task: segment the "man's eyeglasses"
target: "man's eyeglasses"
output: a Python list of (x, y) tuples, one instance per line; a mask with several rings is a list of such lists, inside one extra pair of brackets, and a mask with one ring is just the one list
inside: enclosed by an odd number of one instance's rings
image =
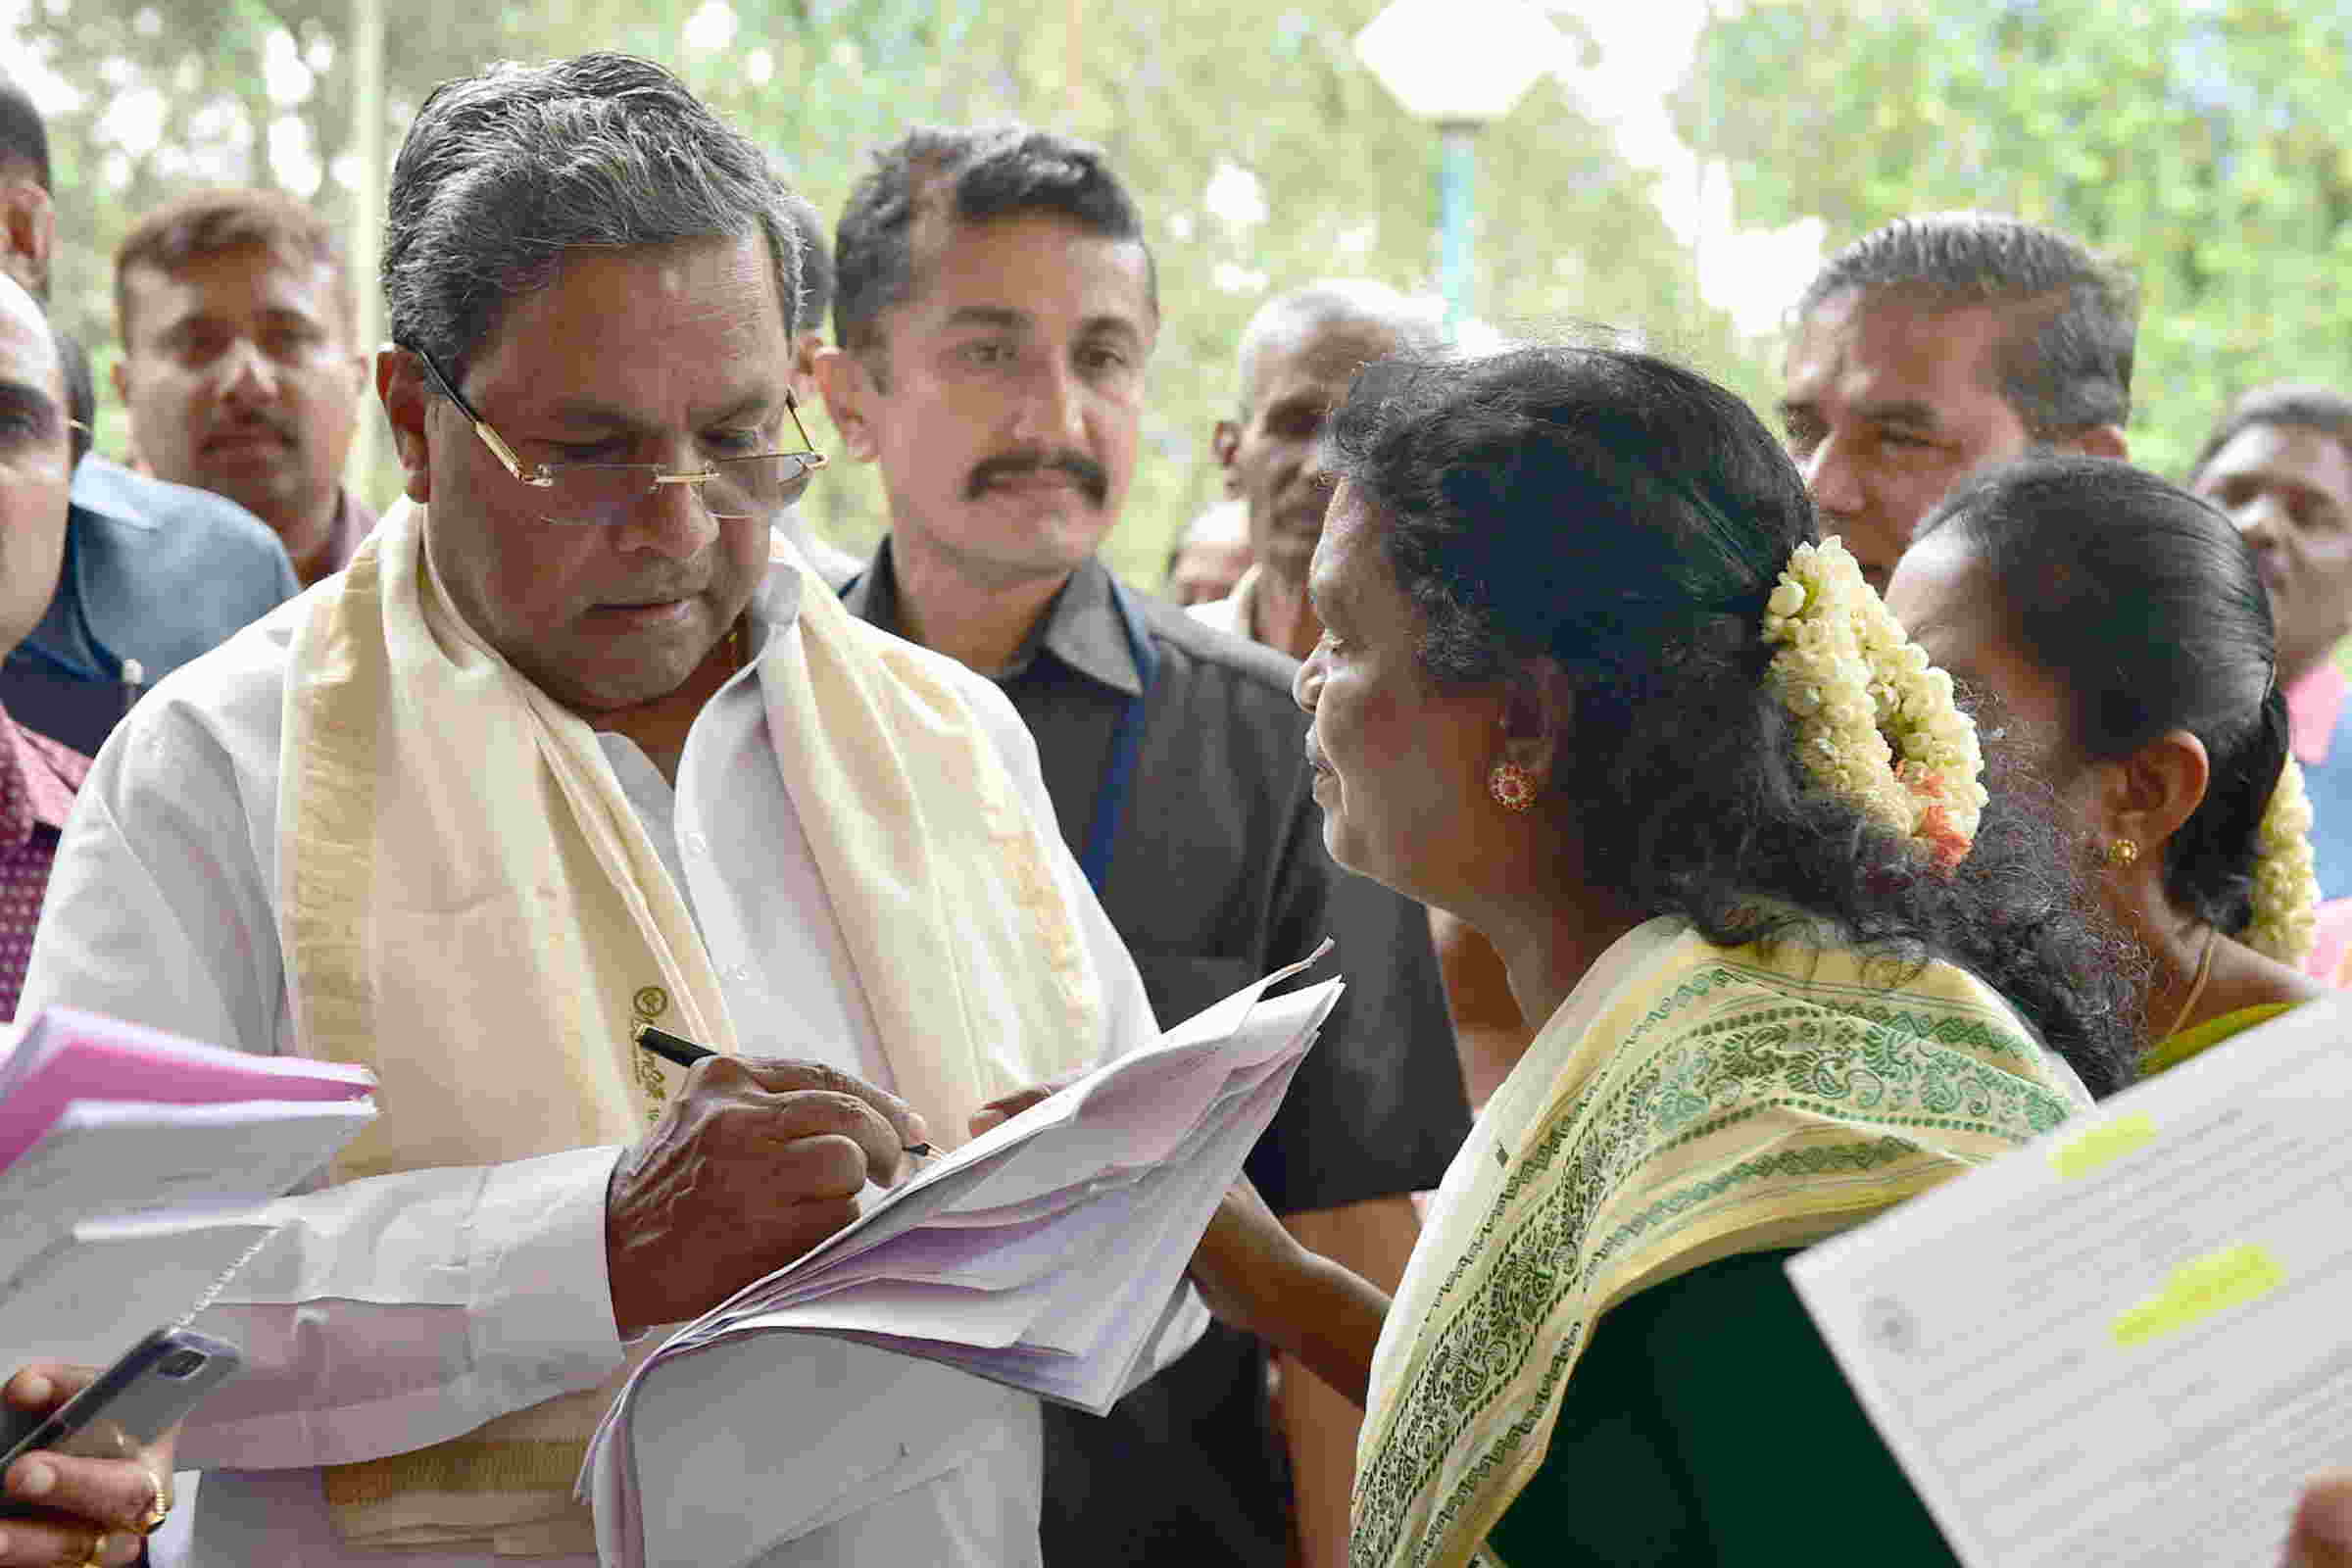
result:
[(704, 505), (713, 518), (772, 518), (806, 492), (812, 472), (828, 461), (810, 445), (791, 394), (786, 392), (786, 408), (802, 446), (798, 449), (703, 460), (701, 469), (675, 472), (656, 464), (582, 462), (526, 464), (460, 393), (429, 357), (412, 345), (402, 347), (416, 358), (434, 385), (467, 420), (487, 449), (517, 481), (544, 493), (543, 521), (568, 525), (605, 525), (618, 522), (665, 484), (699, 486)]

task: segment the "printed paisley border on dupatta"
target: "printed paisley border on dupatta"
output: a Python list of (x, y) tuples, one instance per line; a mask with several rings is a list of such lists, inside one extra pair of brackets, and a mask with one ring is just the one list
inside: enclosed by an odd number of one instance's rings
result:
[[(1508, 1501), (1489, 1495), (1533, 1435), (1547, 1433), (1592, 1316), (1612, 1303), (1611, 1265), (1634, 1248), (1653, 1249), (1704, 1222), (1784, 1195), (1791, 1217), (1834, 1210), (1843, 1225), (2055, 1126), (2075, 1108), (2044, 1077), (2040, 1054), (1994, 995), (1961, 971), (1934, 963), (1910, 984), (1936, 979), (1959, 994), (1937, 998), (1818, 978), (1824, 963), (1861, 974), (1854, 955), (1824, 953), (1809, 978), (1751, 961), (1761, 955), (1693, 944), (1661, 965), (1690, 968), (1566, 1103), (1547, 1111), (1435, 1296), (1430, 1319), (1444, 1324), (1356, 1485), (1353, 1568), (1425, 1567), (1465, 1523), (1479, 1530), (1447, 1562), (1467, 1562)], [(1629, 1177), (1676, 1151), (1759, 1116), (1794, 1114), (1850, 1127), (1858, 1136), (1746, 1158), (1620, 1212)], [(1415, 1509), (1465, 1431), (1506, 1394), (1524, 1401), (1521, 1412), (1459, 1476), (1408, 1542)], [(1805, 1201), (1805, 1189), (1838, 1177), (1876, 1180), (1861, 1201)], [(1657, 1038), (1701, 1004), (1712, 1015), (1672, 1040)], [(1454, 1299), (1466, 1276), (1486, 1257), (1495, 1262), (1468, 1299)], [(1520, 1390), (1532, 1357), (1548, 1347), (1548, 1362), (1533, 1389)], [(1514, 1222), (1516, 1202), (1537, 1183), (1549, 1189)], [(1748, 1227), (1734, 1224), (1692, 1241), (1693, 1249)], [(1643, 1284), (1671, 1273), (1653, 1256)], [(1936, 1136), (1973, 1148), (1940, 1148)]]

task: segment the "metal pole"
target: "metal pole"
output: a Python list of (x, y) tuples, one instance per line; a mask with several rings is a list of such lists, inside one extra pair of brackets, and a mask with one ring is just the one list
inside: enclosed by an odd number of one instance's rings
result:
[(1470, 313), (1475, 161), (1474, 140), (1478, 126), (1468, 122), (1442, 122), (1439, 127), (1441, 150), (1439, 188), (1441, 251), (1441, 286), (1445, 307), (1445, 326), (1448, 337), (1457, 336), (1460, 324)]
[(379, 273), (384, 199), (384, 129), (383, 13), (381, 0), (351, 0), (352, 115), (349, 138), (357, 171), (353, 192), (352, 277), (357, 296), (355, 336), (367, 366), (360, 417), (345, 473), (364, 495), (375, 490), (375, 466), (383, 417), (373, 392), (373, 355), (382, 334), (382, 294)]

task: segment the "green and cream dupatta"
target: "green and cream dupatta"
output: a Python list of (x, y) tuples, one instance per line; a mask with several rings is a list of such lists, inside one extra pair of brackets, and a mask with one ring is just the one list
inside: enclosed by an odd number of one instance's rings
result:
[(2002, 999), (1963, 970), (1938, 962), (1905, 978), (1897, 966), (1793, 941), (1729, 951), (1708, 944), (1678, 919), (1656, 919), (1616, 943), (1560, 1007), (1485, 1109), (1449, 1171), (1388, 1317), (1374, 1363), (1353, 1492), (1352, 1568), (1419, 1568), (1480, 1561), (1484, 1540), (1543, 1462), (1566, 1386), (1592, 1322), (1626, 1296), (1723, 1256), (1808, 1245), (2048, 1130), (2084, 1102), (2064, 1067), (2053, 1064)]

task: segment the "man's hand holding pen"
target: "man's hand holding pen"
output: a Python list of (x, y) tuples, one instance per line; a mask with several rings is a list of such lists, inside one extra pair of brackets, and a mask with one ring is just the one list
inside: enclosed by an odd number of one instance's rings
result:
[(767, 1058), (710, 1056), (692, 1067), (684, 1089), (645, 1139), (622, 1153), (608, 1187), (606, 1221), (609, 1280), (615, 1319), (624, 1339), (656, 1325), (692, 1319), (740, 1289), (797, 1257), (857, 1217), (857, 1196), (868, 1180), (887, 1186), (897, 1180), (908, 1146), (923, 1144), (927, 1133), (920, 1117), (898, 1098), (839, 1071), (812, 1063)]

